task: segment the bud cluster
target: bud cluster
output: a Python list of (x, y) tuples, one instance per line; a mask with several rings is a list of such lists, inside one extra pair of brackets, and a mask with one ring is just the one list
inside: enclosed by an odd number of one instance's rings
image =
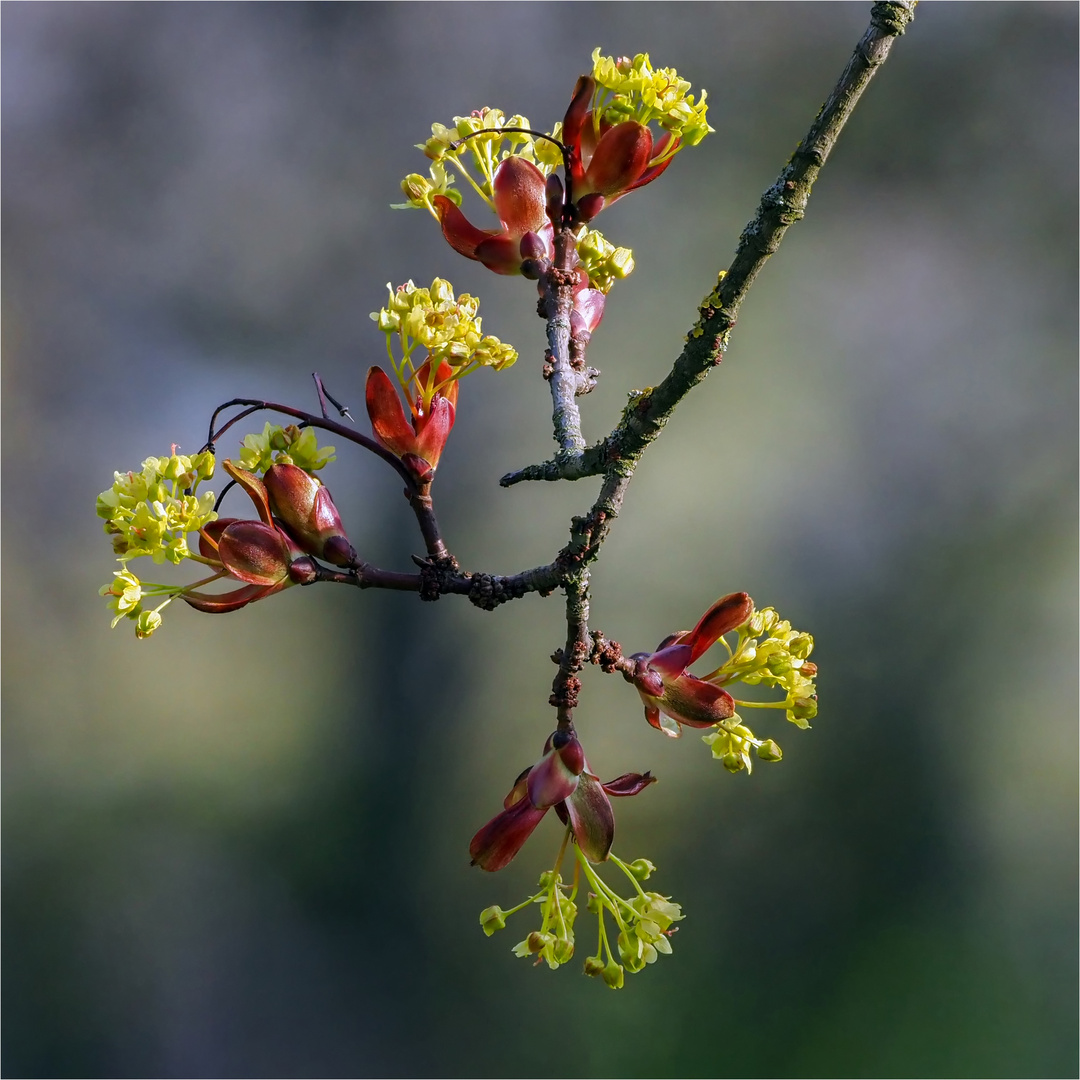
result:
[(263, 474), (275, 464), (291, 464), (309, 473), (318, 471), (336, 459), (335, 448), (331, 446), (319, 447), (314, 428), (300, 428), (296, 425), (281, 426), (267, 422), (261, 434), (249, 434), (244, 437), (240, 453), (240, 465), (249, 472)]
[(591, 287), (606, 295), (610, 290), (615, 280), (626, 278), (633, 272), (635, 265), (631, 249), (613, 245), (599, 231), (585, 227), (578, 238), (577, 247), (580, 269), (586, 273)]

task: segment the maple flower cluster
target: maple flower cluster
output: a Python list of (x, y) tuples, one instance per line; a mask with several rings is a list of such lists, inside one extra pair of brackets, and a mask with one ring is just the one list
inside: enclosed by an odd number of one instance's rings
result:
[[(680, 907), (667, 897), (642, 890), (638, 880), (646, 880), (656, 867), (645, 858), (626, 865), (611, 852), (615, 829), (610, 797), (636, 796), (656, 780), (649, 774), (629, 773), (604, 783), (591, 771), (578, 738), (564, 731), (557, 731), (548, 738), (542, 758), (520, 775), (504, 801), (504, 810), (478, 832), (469, 845), (473, 863), (488, 871), (500, 870), (512, 860), (549, 810), (554, 809), (566, 829), (554, 866), (540, 877), (540, 891), (508, 911), (492, 905), (480, 914), (480, 924), (488, 936), (505, 927), (507, 917), (536, 902), (541, 905), (541, 926), (513, 947), (515, 955), (534, 958), (554, 969), (572, 959), (575, 949), (574, 926), (578, 908), (576, 903), (582, 878), (588, 886), (587, 909), (597, 916), (599, 936), (596, 954), (585, 959), (584, 973), (601, 977), (610, 988), (622, 988), (625, 972), (640, 972), (660, 954), (671, 954), (671, 924), (682, 918)], [(593, 864), (611, 862), (632, 881), (636, 894), (627, 901), (601, 878)], [(571, 885), (564, 884), (560, 870), (568, 845), (576, 862)], [(605, 915), (613, 920), (617, 933), (614, 951), (608, 936)]]
[[(627, 276), (634, 269), (631, 251), (613, 246), (599, 232), (580, 228), (617, 200), (658, 178), (681, 148), (698, 144), (709, 132), (705, 91), (696, 103), (688, 82), (671, 69), (654, 69), (647, 54), (615, 59), (594, 50), (592, 74), (579, 78), (564, 118), (549, 132), (535, 131), (526, 117), (487, 107), (455, 118), (452, 126), (433, 123), (431, 138), (417, 145), (431, 161), (428, 177), (412, 172), (400, 184), (407, 201), (395, 208), (424, 208), (437, 219), (451, 248), (499, 273), (538, 277), (553, 257), (554, 232), (570, 217), (575, 224), (584, 286), (606, 295), (615, 279)], [(486, 229), (473, 224), (463, 211), (458, 179), (463, 179), (495, 214), (500, 226)], [(555, 174), (560, 165), (565, 171), (564, 183)]]
[[(380, 444), (396, 455), (421, 483), (431, 480), (456, 417), (459, 379), (485, 366), (502, 371), (516, 362), (518, 352), (492, 335), (483, 335), (478, 300), (466, 293), (456, 298), (450, 282), (436, 277), (430, 288), (418, 288), (411, 280), (395, 289), (390, 284), (388, 304), (370, 315), (385, 335), (388, 359), (408, 411), (407, 415), (393, 384), (382, 367), (374, 366), (368, 370), (365, 398), (374, 435)], [(419, 364), (413, 357), (423, 355)]]
[[(246, 435), (240, 450), (240, 465), (226, 459), (222, 465), (232, 481), (247, 493), (255, 508), (258, 520), (220, 517), (213, 491), (198, 492), (199, 485), (213, 476), (216, 463), (213, 452), (146, 459), (140, 472), (116, 473), (112, 487), (98, 496), (96, 507), (122, 567), (100, 591), (114, 612), (113, 628), (123, 617), (134, 621), (137, 638), (148, 638), (162, 623), (162, 610), (177, 597), (196, 609), (210, 614), (234, 611), (295, 584), (313, 581), (317, 573), (313, 557), (347, 568), (358, 561), (328, 490), (313, 473), (334, 459), (334, 447), (319, 447), (313, 430), (267, 424), (261, 434)], [(156, 564), (190, 561), (206, 567), (213, 572), (196, 582), (180, 584), (142, 582), (127, 566), (131, 560), (148, 556)], [(222, 579), (241, 583), (227, 593), (206, 593), (202, 587)], [(188, 543), (190, 535), (197, 536), (196, 551)]]
[[(505, 925), (505, 918), (535, 902), (542, 905), (542, 926), (513, 949), (518, 956), (534, 955), (554, 969), (573, 955), (575, 903), (582, 876), (589, 886), (588, 909), (600, 918), (598, 952), (585, 961), (586, 974), (601, 976), (609, 987), (622, 988), (625, 972), (639, 972), (660, 953), (670, 953), (671, 923), (682, 919), (681, 909), (667, 897), (644, 892), (636, 884), (656, 869), (647, 859), (626, 865), (612, 854), (615, 824), (609, 796), (636, 796), (657, 779), (650, 774), (629, 773), (604, 783), (591, 771), (577, 736), (558, 731), (548, 739), (542, 759), (519, 775), (499, 814), (478, 831), (469, 848), (474, 863), (489, 872), (504, 868), (516, 855), (551, 808), (568, 828), (554, 868), (540, 878), (541, 891), (507, 912), (496, 906), (481, 912), (480, 923), (488, 936)], [(644, 704), (647, 722), (668, 736), (679, 737), (683, 725), (709, 731), (702, 738), (729, 772), (752, 771), (752, 750), (760, 761), (781, 761), (780, 747), (771, 739), (759, 739), (735, 711), (735, 707), (784, 709), (788, 720), (805, 730), (817, 710), (816, 667), (806, 659), (814, 647), (811, 636), (795, 630), (771, 608), (757, 610), (747, 593), (733, 593), (712, 604), (692, 630), (667, 635), (653, 653), (639, 653), (610, 665), (635, 686)], [(638, 895), (626, 901), (607, 886), (595, 866), (610, 861), (635, 883)], [(768, 702), (736, 700), (726, 688), (739, 683), (783, 689), (784, 699)], [(707, 676), (696, 676), (686, 670), (718, 642), (728, 658)], [(576, 860), (573, 884), (567, 887), (558, 872), (568, 843)], [(605, 911), (618, 929), (614, 951), (606, 935)]]
[[(751, 748), (762, 761), (780, 761), (783, 755), (774, 740), (759, 740), (736, 712), (736, 705), (748, 709), (784, 709), (788, 720), (803, 730), (817, 713), (816, 665), (807, 659), (813, 648), (812, 636), (795, 630), (771, 608), (756, 610), (747, 593), (736, 593), (719, 599), (702, 617), (694, 629), (667, 636), (653, 653), (638, 653), (631, 657), (632, 665), (623, 669), (624, 676), (638, 688), (649, 724), (672, 737), (680, 737), (682, 726), (715, 729), (703, 738), (729, 771), (752, 771)], [(738, 683), (784, 690), (782, 700), (764, 701), (734, 699), (727, 688)], [(719, 641), (727, 653), (727, 659), (708, 675), (690, 675), (688, 667)], [(725, 635), (736, 634), (734, 644), (729, 644)]]

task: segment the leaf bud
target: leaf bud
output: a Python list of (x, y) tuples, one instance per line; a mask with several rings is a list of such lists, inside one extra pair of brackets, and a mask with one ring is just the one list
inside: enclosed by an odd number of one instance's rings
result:
[(535, 231), (527, 231), (522, 235), (519, 245), (519, 251), (523, 259), (539, 260), (547, 255), (547, 247), (543, 239)]
[(520, 269), (522, 276), (528, 280), (539, 280), (550, 267), (550, 262), (546, 259), (540, 259), (526, 258), (522, 261)]
[(549, 218), (556, 227), (561, 225), (562, 208), (564, 195), (563, 185), (560, 178), (553, 172), (546, 180), (546, 211)]
[(313, 559), (307, 556), (303, 556), (292, 561), (289, 567), (289, 577), (294, 583), (302, 585), (309, 585), (318, 581), (318, 566)]
[(595, 192), (587, 194), (580, 199), (577, 204), (579, 215), (583, 221), (588, 222), (598, 215), (605, 205), (605, 199), (603, 195)]
[(218, 541), (218, 558), (233, 577), (250, 584), (269, 586), (278, 584), (289, 576), (291, 553), (284, 537), (277, 529), (259, 522), (242, 520), (233, 522), (224, 529)]
[(306, 552), (339, 566), (354, 566), (358, 557), (344, 533), (342, 522), (328, 490), (318, 479), (296, 465), (279, 463), (269, 467), (264, 476), (264, 482), (272, 511), (292, 539)]

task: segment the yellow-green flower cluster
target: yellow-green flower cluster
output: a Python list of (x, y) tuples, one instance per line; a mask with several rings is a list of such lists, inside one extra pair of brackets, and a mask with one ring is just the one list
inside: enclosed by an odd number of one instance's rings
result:
[(633, 270), (635, 265), (632, 252), (629, 248), (615, 247), (598, 231), (586, 227), (577, 240), (577, 251), (580, 261), (579, 265), (588, 274), (590, 286), (605, 294), (609, 292), (615, 280), (627, 277)]
[(702, 89), (698, 103), (689, 92), (692, 85), (671, 68), (653, 69), (648, 54), (638, 54), (633, 59), (602, 56), (599, 47), (593, 51), (593, 78), (597, 85), (593, 115), (602, 116), (613, 124), (634, 120), (646, 125), (654, 120), (664, 129), (680, 139), (683, 146), (694, 146), (713, 130), (707, 122), (707, 92)]
[[(627, 865), (611, 853), (609, 858), (634, 884), (634, 895), (629, 899), (622, 897), (605, 882), (575, 843), (571, 843), (576, 861), (574, 877), (571, 887), (564, 884), (557, 868), (541, 874), (538, 892), (507, 912), (497, 905), (486, 908), (480, 915), (480, 925), (488, 937), (505, 927), (507, 918), (532, 904), (541, 904), (541, 929), (532, 932), (512, 949), (516, 956), (535, 957), (535, 964), (546, 962), (552, 970), (571, 960), (575, 949), (574, 924), (577, 913), (576, 899), (582, 875), (590, 887), (587, 908), (598, 917), (599, 937), (596, 954), (585, 958), (584, 974), (600, 977), (612, 989), (623, 987), (626, 972), (637, 973), (656, 960), (659, 954), (671, 954), (670, 936), (672, 924), (682, 919), (680, 906), (658, 893), (644, 891), (638, 882), (647, 879), (656, 868), (649, 860), (643, 858)], [(611, 945), (604, 914), (613, 918), (616, 929), (615, 945)]]
[(173, 454), (168, 457), (151, 457), (144, 460), (141, 471), (117, 472), (112, 487), (97, 497), (97, 516), (104, 519), (104, 531), (113, 537), (113, 546), (121, 562), (148, 555), (158, 565), (166, 561), (177, 564), (190, 555), (186, 541), (186, 534), (197, 531), (216, 517), (213, 492), (195, 493), (200, 482), (212, 477), (215, 463), (212, 453), (206, 452), (192, 456)]
[[(96, 508), (123, 569), (114, 572), (114, 580), (99, 589), (99, 594), (109, 598), (108, 607), (114, 612), (113, 627), (124, 617), (133, 621), (138, 638), (149, 637), (161, 624), (160, 611), (183, 587), (144, 583), (126, 567), (129, 560), (149, 556), (157, 565), (166, 562), (174, 564), (194, 557), (187, 544), (187, 534), (197, 531), (216, 518), (214, 492), (196, 493), (199, 484), (213, 476), (215, 462), (212, 454), (181, 455), (174, 453), (167, 457), (146, 458), (140, 471), (117, 472), (112, 487), (98, 496)], [(151, 597), (165, 598), (154, 610), (144, 610), (143, 602)]]
[[(771, 607), (753, 611), (749, 620), (735, 631), (737, 639), (734, 645), (720, 638), (731, 654), (725, 663), (704, 678), (709, 682), (729, 689), (735, 682), (781, 689), (785, 696), (779, 701), (750, 701), (735, 699), (738, 706), (744, 709), (758, 708), (785, 709), (786, 719), (801, 729), (810, 728), (809, 720), (817, 715), (816, 665), (808, 660), (814, 644), (811, 634), (797, 631)], [(702, 738), (730, 772), (752, 771), (751, 750), (763, 761), (780, 761), (782, 750), (772, 739), (760, 740), (737, 713)]]
[[(431, 138), (417, 145), (433, 163), (429, 170), (430, 179), (414, 173), (406, 177), (400, 186), (408, 201), (393, 208), (426, 208), (435, 215), (431, 200), (435, 194), (443, 194), (460, 206), (460, 192), (453, 187), (456, 170), (489, 205), (493, 205), (492, 188), (494, 173), (501, 161), (510, 156), (521, 157), (535, 164), (542, 173), (549, 175), (562, 161), (561, 151), (555, 143), (522, 132), (504, 130), (510, 128), (530, 129), (531, 125), (526, 117), (519, 115), (507, 117), (502, 110), (484, 107), (467, 116), (455, 116), (453, 126), (433, 123)], [(466, 162), (470, 160), (480, 179), (473, 179)], [(455, 150), (450, 148), (463, 140)]]
[(274, 464), (292, 464), (312, 474), (335, 460), (335, 448), (331, 446), (319, 446), (314, 428), (302, 428), (295, 425), (280, 426), (267, 422), (261, 434), (249, 434), (244, 437), (240, 453), (240, 464), (245, 470), (261, 475)]
[[(502, 370), (517, 361), (517, 352), (494, 336), (482, 334), (482, 319), (478, 317), (479, 299), (467, 294), (455, 298), (452, 284), (437, 277), (429, 288), (418, 288), (411, 280), (395, 289), (388, 283), (389, 297), (388, 304), (370, 316), (386, 335), (388, 355), (402, 386), (410, 385), (418, 368), (430, 358), (432, 370), (445, 360), (453, 370), (452, 379), (459, 379), (483, 366)], [(392, 345), (396, 337), (402, 356), (398, 359)], [(422, 352), (418, 362), (414, 362), (412, 355), (418, 349)], [(439, 386), (425, 387), (432, 395)]]

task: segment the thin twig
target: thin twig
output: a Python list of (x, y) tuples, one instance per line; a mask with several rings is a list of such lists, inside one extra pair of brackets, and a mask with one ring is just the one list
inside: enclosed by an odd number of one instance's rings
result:
[(570, 350), (574, 276), (573, 263), (576, 253), (575, 239), (571, 228), (563, 227), (557, 233), (555, 239), (555, 260), (543, 277), (544, 292), (541, 304), (546, 321), (548, 351), (545, 371), (552, 397), (554, 436), (559, 448), (555, 460), (572, 460), (580, 456), (586, 445), (581, 432), (580, 414), (576, 401), (580, 377), (571, 364)]

